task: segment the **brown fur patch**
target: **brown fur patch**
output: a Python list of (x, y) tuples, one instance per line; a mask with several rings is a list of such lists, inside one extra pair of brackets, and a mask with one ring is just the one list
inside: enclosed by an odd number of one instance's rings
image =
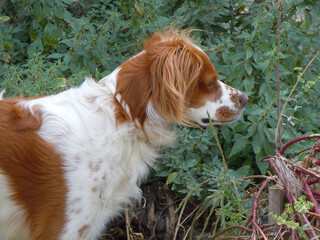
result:
[[(149, 69), (150, 67), (148, 62), (145, 58), (145, 54), (142, 54), (128, 61), (121, 65), (121, 68), (118, 74), (116, 94), (121, 93), (121, 105), (123, 100), (129, 106), (133, 119), (137, 119), (142, 125), (145, 120), (146, 116), (146, 109), (151, 93), (150, 73)], [(130, 121), (130, 119), (127, 115), (120, 104), (116, 104), (117, 114), (117, 122), (121, 123), (126, 121)]]
[(214, 102), (218, 101), (221, 98), (222, 94), (222, 90), (220, 85), (219, 84), (218, 79), (218, 75), (214, 67), (207, 56), (203, 53), (199, 51), (198, 55), (199, 54), (203, 60), (204, 64), (200, 77), (193, 91), (193, 93), (190, 102), (190, 107), (198, 108), (203, 106), (207, 100)]
[(64, 213), (67, 188), (64, 178), (60, 156), (55, 152), (54, 148), (42, 139), (36, 132), (41, 127), (42, 121), (41, 115), (38, 110), (32, 114), (28, 111), (16, 105), (21, 100), (13, 99), (0, 100), (0, 168), (6, 175), (10, 181), (10, 186), (13, 190), (13, 200), (24, 208), (27, 220), (30, 224), (31, 231), (30, 235), (30, 239), (57, 239), (63, 228), (65, 221)]
[(234, 119), (236, 116), (237, 115), (235, 111), (231, 110), (230, 108), (226, 106), (221, 106), (223, 107), (218, 108), (216, 112), (215, 116), (219, 122), (226, 122), (234, 120)]

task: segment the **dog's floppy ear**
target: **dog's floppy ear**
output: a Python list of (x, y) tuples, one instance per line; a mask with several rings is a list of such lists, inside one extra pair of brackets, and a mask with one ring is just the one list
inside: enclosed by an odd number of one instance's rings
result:
[(151, 84), (152, 94), (151, 99), (153, 104), (162, 117), (170, 121), (173, 120), (183, 125), (186, 121), (185, 117), (188, 103), (186, 98), (189, 91), (192, 91), (200, 74), (202, 66), (202, 59), (198, 56), (193, 48), (189, 47), (187, 43), (182, 40), (173, 40), (167, 41), (160, 41), (150, 46), (147, 52), (152, 62), (151, 65)]

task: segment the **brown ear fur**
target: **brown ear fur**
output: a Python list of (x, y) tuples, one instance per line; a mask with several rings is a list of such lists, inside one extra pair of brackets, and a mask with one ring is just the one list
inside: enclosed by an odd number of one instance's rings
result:
[[(121, 94), (121, 104), (123, 100), (129, 107), (132, 118), (139, 121), (142, 126), (146, 118), (146, 109), (149, 101), (151, 100), (153, 105), (160, 115), (169, 121), (175, 121), (181, 124), (187, 123), (185, 116), (188, 102), (203, 66), (203, 61), (197, 49), (191, 46), (192, 42), (187, 32), (170, 29), (162, 34), (154, 34), (152, 38), (144, 43), (145, 50), (142, 54), (138, 55), (122, 64), (118, 74), (117, 87), (115, 95)], [(130, 121), (120, 104), (115, 104), (116, 107), (117, 121), (122, 122)]]
[(195, 48), (190, 46), (191, 42), (189, 38), (184, 39), (180, 36), (167, 39), (164, 41), (160, 41), (156, 34), (151, 40), (151, 45), (150, 43), (146, 45), (146, 49), (148, 56), (152, 63), (151, 66), (151, 78), (152, 94), (151, 99), (154, 106), (161, 116), (170, 121), (173, 120), (181, 124), (187, 123), (185, 115), (187, 110), (188, 96), (190, 97), (198, 78), (202, 68), (203, 62), (196, 52)]

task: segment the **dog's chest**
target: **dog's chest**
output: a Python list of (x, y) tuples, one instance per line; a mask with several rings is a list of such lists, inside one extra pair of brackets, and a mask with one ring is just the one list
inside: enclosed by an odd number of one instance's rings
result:
[(133, 143), (131, 146), (127, 143), (122, 150), (118, 149), (117, 151), (113, 148), (104, 156), (94, 151), (85, 153), (71, 157), (74, 161), (67, 166), (65, 175), (68, 183), (68, 190), (66, 214), (67, 218), (67, 223), (63, 239), (71, 239), (76, 234), (78, 239), (95, 239), (104, 225), (128, 203), (134, 198), (138, 198), (141, 192), (138, 186), (138, 182), (147, 175), (148, 167), (141, 158), (141, 149), (135, 149)]
[(156, 156), (156, 150), (143, 140), (132, 122), (118, 127), (115, 120), (114, 109), (107, 99), (102, 110), (83, 100), (79, 100), (83, 105), (74, 104), (66, 101), (68, 94), (64, 95), (58, 96), (54, 99), (39, 100), (43, 117), (43, 124), (38, 134), (48, 142), (52, 144), (61, 157), (67, 188), (66, 205), (65, 209), (66, 223), (61, 235), (61, 239), (96, 239), (101, 231), (105, 226), (130, 200), (139, 198), (141, 191), (137, 185), (146, 177), (149, 168), (154, 163)]
[(69, 239), (76, 234), (78, 239), (94, 239), (96, 234), (100, 232), (99, 229), (103, 228), (106, 223), (132, 198), (137, 198), (140, 194), (140, 190), (137, 185), (137, 179), (131, 175), (140, 176), (146, 172), (146, 168), (138, 173), (134, 173), (137, 169), (124, 168), (121, 164), (112, 165), (99, 159), (95, 162), (87, 162), (79, 164), (77, 168), (70, 169), (66, 174), (68, 181), (68, 191), (66, 214), (68, 222), (65, 229), (67, 234), (65, 239)]

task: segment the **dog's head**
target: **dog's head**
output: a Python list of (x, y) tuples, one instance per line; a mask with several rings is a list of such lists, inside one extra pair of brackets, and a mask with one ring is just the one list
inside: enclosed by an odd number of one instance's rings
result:
[(195, 122), (203, 126), (209, 125), (208, 113), (214, 124), (222, 124), (229, 123), (238, 119), (242, 112), (248, 100), (248, 96), (239, 91), (224, 84), (218, 80), (218, 75), (214, 67), (205, 53), (197, 46), (192, 41), (185, 31), (170, 30), (163, 33), (157, 33), (149, 40), (144, 43), (144, 51), (129, 60), (120, 67), (117, 85), (117, 93), (121, 94), (124, 101), (129, 105), (132, 116), (140, 121), (142, 124), (147, 116), (146, 109), (150, 102), (160, 116), (169, 121), (173, 121), (183, 124), (187, 124), (191, 122)]

